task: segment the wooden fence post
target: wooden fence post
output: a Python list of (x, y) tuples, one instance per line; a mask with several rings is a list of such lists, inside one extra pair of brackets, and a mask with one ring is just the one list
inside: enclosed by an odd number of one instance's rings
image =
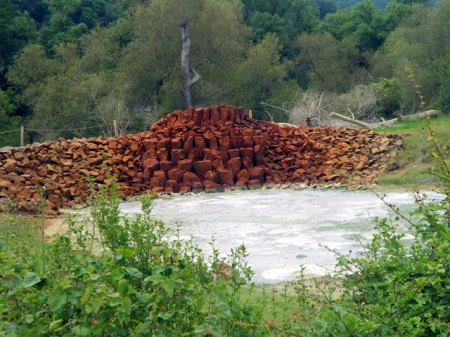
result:
[(114, 135), (115, 137), (119, 137), (120, 133), (119, 134), (119, 129), (117, 123), (117, 121), (115, 120), (113, 120)]
[(24, 144), (24, 136), (25, 130), (23, 125), (21, 125), (20, 132), (20, 146), (22, 146), (23, 148)]
[(252, 118), (253, 118), (253, 114), (252, 110), (249, 110), (248, 113), (249, 117)]

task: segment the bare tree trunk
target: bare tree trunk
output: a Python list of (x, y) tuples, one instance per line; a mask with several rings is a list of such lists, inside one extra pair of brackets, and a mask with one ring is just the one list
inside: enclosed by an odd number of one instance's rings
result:
[[(180, 23), (182, 42), (181, 62), (183, 75), (183, 80), (182, 89), (186, 108), (192, 106), (191, 89), (192, 85), (201, 79), (201, 77), (190, 65), (189, 57), (190, 55), (190, 40), (188, 28), (188, 23), (186, 18), (182, 18)], [(190, 76), (192, 72), (193, 77)]]

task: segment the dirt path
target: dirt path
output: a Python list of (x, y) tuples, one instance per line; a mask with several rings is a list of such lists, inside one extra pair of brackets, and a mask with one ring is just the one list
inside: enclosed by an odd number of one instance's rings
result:
[(45, 236), (47, 241), (52, 241), (55, 235), (60, 234), (64, 234), (68, 231), (68, 226), (66, 220), (66, 216), (62, 215), (55, 218), (51, 218), (45, 219), (44, 224), (44, 230)]

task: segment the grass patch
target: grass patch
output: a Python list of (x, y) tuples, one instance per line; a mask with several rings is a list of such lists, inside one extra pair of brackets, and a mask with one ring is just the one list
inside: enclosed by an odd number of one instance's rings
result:
[(8, 250), (14, 250), (21, 249), (21, 247), (28, 247), (36, 245), (38, 243), (38, 239), (41, 235), (41, 219), (27, 215), (20, 215), (4, 213), (0, 213), (0, 245), (5, 247)]
[(398, 154), (393, 161), (400, 167), (396, 170), (387, 172), (378, 179), (378, 183), (385, 186), (393, 186), (404, 185), (409, 188), (418, 186), (423, 187), (436, 185), (438, 180), (432, 173), (436, 170), (436, 161), (433, 160), (432, 155), (434, 148), (433, 143), (429, 141), (431, 128), (438, 144), (442, 147), (450, 147), (450, 115), (440, 115), (438, 118), (428, 120), (424, 119), (420, 120), (402, 121), (389, 128), (377, 129), (376, 132), (398, 133), (402, 135), (404, 144), (402, 149)]

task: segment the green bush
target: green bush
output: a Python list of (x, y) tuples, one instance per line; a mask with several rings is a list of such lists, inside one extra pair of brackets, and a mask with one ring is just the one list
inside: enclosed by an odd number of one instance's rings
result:
[(397, 79), (392, 79), (382, 78), (377, 82), (371, 83), (369, 86), (377, 93), (378, 99), (377, 106), (378, 104), (378, 114), (384, 117), (389, 118), (393, 118), (396, 114), (400, 114), (401, 110), (401, 92)]
[[(248, 325), (233, 322), (252, 322), (258, 319), (257, 315), (244, 303), (238, 301), (242, 287), (251, 278), (251, 273), (243, 261), (246, 249), (241, 247), (233, 251), (228, 261), (220, 260), (217, 250), (208, 261), (197, 247), (190, 242), (167, 240), (168, 228), (161, 222), (150, 217), (151, 199), (143, 197), (143, 214), (131, 219), (120, 217), (118, 207), (118, 198), (103, 191), (96, 197), (99, 201), (93, 208), (93, 229), (87, 227), (70, 225), (76, 237), (76, 248), (68, 236), (60, 236), (50, 244), (36, 243), (45, 268), (36, 263), (37, 250), (32, 246), (17, 245), (10, 241), (8, 249), (4, 246), (0, 251), (0, 336), (194, 336), (261, 336), (260, 331)], [(95, 238), (93, 231), (99, 229), (103, 250), (97, 254), (91, 252)], [(222, 273), (224, 263), (229, 265), (230, 273)]]

